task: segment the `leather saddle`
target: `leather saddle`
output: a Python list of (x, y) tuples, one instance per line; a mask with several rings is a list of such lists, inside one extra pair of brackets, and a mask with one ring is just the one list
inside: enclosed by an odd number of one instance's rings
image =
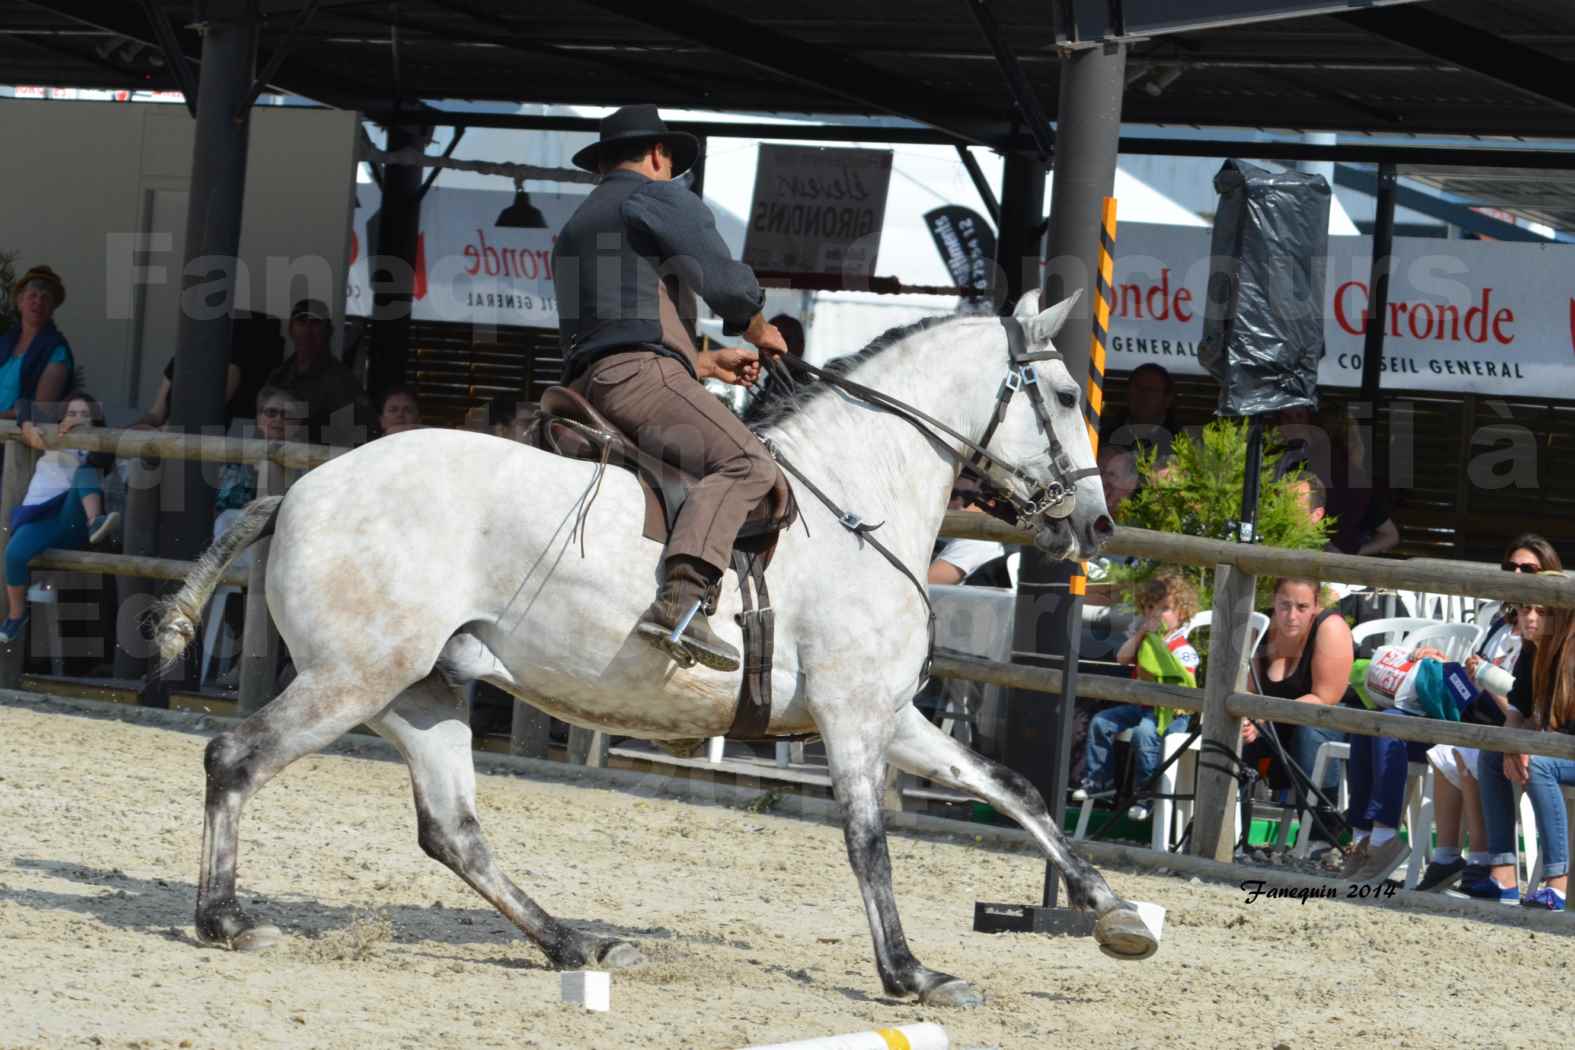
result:
[[(540, 401), (541, 415), (532, 443), (543, 449), (570, 458), (607, 463), (633, 471), (647, 499), (643, 533), (648, 538), (665, 544), (689, 491), (700, 479), (641, 449), (593, 407), (582, 395), (569, 387), (553, 386), (544, 391)], [(779, 477), (778, 487), (751, 510), (738, 534), (739, 543), (764, 540), (791, 524), (796, 515), (792, 494), (784, 479)]]

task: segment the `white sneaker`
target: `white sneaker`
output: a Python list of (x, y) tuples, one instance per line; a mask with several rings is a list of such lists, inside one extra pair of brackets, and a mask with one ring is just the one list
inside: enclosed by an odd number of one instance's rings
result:
[(1130, 807), (1127, 814), (1128, 819), (1135, 822), (1141, 822), (1149, 819), (1151, 814), (1149, 805), (1138, 803)]
[(89, 543), (95, 545), (101, 543), (111, 535), (118, 524), (121, 516), (119, 512), (112, 512), (106, 515), (99, 515), (90, 525)]

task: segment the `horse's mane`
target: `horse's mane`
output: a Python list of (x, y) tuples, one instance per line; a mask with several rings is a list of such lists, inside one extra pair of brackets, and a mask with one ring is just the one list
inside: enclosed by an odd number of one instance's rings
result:
[[(969, 315), (957, 314), (927, 316), (915, 322), (890, 328), (858, 351), (832, 359), (822, 367), (825, 371), (844, 376), (912, 336)], [(831, 384), (815, 381), (799, 382), (794, 394), (779, 397), (757, 418), (749, 420), (749, 426), (756, 431), (776, 426), (801, 413), (807, 405), (831, 390)], [(778, 380), (773, 374), (773, 383)]]

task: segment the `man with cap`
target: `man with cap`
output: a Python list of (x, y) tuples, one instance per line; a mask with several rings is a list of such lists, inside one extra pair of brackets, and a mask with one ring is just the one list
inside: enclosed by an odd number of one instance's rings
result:
[(725, 335), (741, 336), (764, 353), (786, 352), (782, 335), (760, 313), (765, 297), (751, 269), (731, 258), (704, 203), (678, 177), (695, 164), (700, 146), (693, 136), (667, 128), (654, 105), (621, 108), (602, 120), (599, 140), (573, 156), (575, 165), (603, 177), (561, 231), (553, 249), (566, 383), (646, 450), (701, 477), (677, 517), (665, 554), (657, 598), (637, 624), (637, 632), (652, 644), (724, 672), (739, 668), (738, 651), (715, 635), (708, 622), (738, 529), (759, 501), (785, 492), (780, 473), (761, 443), (700, 381), (710, 377), (745, 386), (759, 378), (758, 352), (736, 346), (699, 352), (677, 306), (687, 291), (696, 294), (723, 319)]
[[(325, 304), (316, 299), (302, 299), (295, 304), (290, 314), (289, 335), (294, 351), (268, 377), (265, 385), (279, 388), (308, 405), (309, 441), (324, 441), (324, 432), (331, 425), (338, 429), (348, 423), (359, 425), (363, 441), (366, 426), (370, 419), (369, 403), (352, 371), (333, 355), (330, 344), (331, 316)], [(352, 419), (334, 419), (347, 405), (353, 412)]]

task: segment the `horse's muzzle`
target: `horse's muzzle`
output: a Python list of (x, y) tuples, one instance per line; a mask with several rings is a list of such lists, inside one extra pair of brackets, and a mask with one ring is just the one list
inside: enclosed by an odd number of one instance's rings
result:
[(1114, 533), (1114, 527), (1108, 515), (1100, 514), (1081, 528), (1076, 527), (1070, 518), (1042, 518), (1038, 521), (1034, 541), (1036, 547), (1053, 557), (1065, 560), (1080, 560), (1094, 557)]
[(1064, 518), (1042, 518), (1035, 533), (1034, 543), (1037, 548), (1054, 558), (1062, 560), (1073, 559), (1077, 557), (1079, 544), (1069, 521)]

